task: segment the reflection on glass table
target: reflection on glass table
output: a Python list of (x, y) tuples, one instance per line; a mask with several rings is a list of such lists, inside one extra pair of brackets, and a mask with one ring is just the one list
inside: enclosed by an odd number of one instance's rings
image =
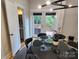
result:
[[(72, 59), (74, 58), (77, 59), (77, 54), (78, 56), (77, 52), (75, 53), (76, 52), (71, 52), (76, 54), (74, 55), (72, 55), (70, 50), (72, 49), (70, 48), (62, 41), (59, 42), (58, 46), (54, 46), (53, 43), (53, 39), (49, 36), (48, 38), (43, 40), (44, 41), (40, 40), (39, 39), (39, 38), (33, 42), (33, 46), (31, 48), (34, 54), (38, 56), (39, 58), (40, 59), (60, 59), (58, 58), (63, 59), (68, 59), (72, 58)], [(70, 55), (67, 54), (68, 52), (69, 54)], [(75, 49), (75, 51), (76, 51), (76, 50)], [(72, 57), (72, 56), (73, 56), (74, 57)]]

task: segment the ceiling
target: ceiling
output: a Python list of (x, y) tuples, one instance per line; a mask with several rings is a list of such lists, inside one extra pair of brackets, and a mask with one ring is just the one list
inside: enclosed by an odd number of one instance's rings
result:
[[(40, 4), (41, 5), (45, 4), (46, 1), (49, 1), (47, 0), (29, 0), (30, 4), (30, 9), (32, 10), (39, 9), (36, 7)], [(71, 4), (74, 5), (78, 5), (78, 0), (67, 0), (62, 3), (64, 4), (69, 4), (67, 5)], [(50, 6), (47, 6), (41, 9), (44, 10), (42, 9), (46, 10), (50, 8), (56, 8), (61, 6), (48, 5)], [(51, 2), (56, 1), (58, 0), (50, 0)]]

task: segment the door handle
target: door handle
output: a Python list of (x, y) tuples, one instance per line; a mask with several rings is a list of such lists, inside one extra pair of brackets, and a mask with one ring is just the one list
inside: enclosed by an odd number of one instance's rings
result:
[(10, 36), (13, 36), (15, 34), (10, 34)]

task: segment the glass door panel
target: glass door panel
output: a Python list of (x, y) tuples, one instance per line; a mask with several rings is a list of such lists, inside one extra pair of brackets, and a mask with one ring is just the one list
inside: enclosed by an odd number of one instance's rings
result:
[(34, 15), (34, 34), (36, 34), (36, 35), (40, 33), (41, 31), (41, 15)]

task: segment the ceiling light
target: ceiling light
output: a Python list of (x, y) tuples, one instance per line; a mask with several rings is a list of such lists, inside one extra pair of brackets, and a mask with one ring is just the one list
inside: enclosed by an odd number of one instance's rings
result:
[(49, 5), (52, 3), (50, 1), (46, 1), (46, 4)]
[(53, 10), (51, 7), (50, 11), (52, 12)]
[(43, 7), (40, 5), (38, 5), (38, 9), (41, 9)]
[(69, 5), (69, 7), (72, 7), (72, 5)]

